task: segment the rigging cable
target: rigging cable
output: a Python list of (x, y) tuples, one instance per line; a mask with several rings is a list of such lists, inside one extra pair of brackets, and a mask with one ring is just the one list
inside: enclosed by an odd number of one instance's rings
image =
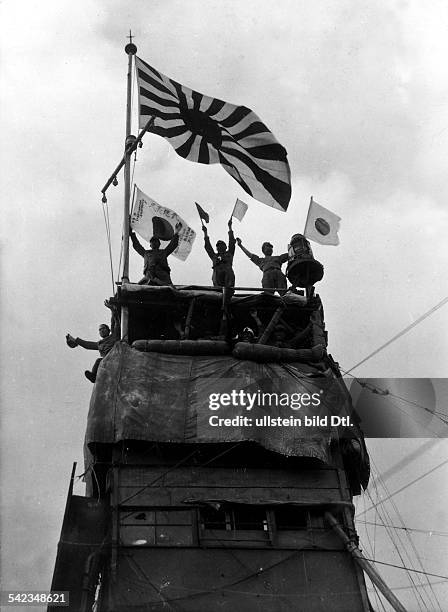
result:
[(420, 533), (427, 534), (430, 536), (436, 535), (442, 537), (448, 537), (448, 532), (433, 530), (426, 530), (414, 528), (407, 527), (403, 527), (392, 525), (385, 525), (381, 523), (377, 523), (368, 521), (357, 520), (357, 523), (360, 523), (368, 525), (377, 526), (394, 529), (407, 531)]
[[(379, 592), (378, 588), (374, 582), (371, 582), (371, 583), (373, 587), (373, 592), (374, 592), (376, 597), (376, 601), (380, 604), (383, 611), (384, 612), (386, 612), (386, 609)], [(366, 590), (369, 591), (369, 589)]]
[(222, 452), (217, 455), (213, 457), (209, 460), (202, 464), (201, 465), (200, 467), (204, 467), (208, 465), (217, 459), (223, 456), (234, 449), (236, 446), (240, 445), (243, 441), (242, 439), (235, 444), (229, 448), (228, 448)]
[(119, 258), (119, 262), (117, 272), (117, 278), (116, 282), (118, 283), (120, 279), (120, 271), (122, 263), (123, 247), (123, 240), (124, 234), (122, 230), (121, 243), (120, 254)]
[[(412, 560), (406, 549), (398, 537), (395, 537), (393, 530), (386, 529), (386, 532), (403, 566), (406, 566), (405, 556), (406, 556), (411, 564)], [(421, 602), (425, 605), (423, 597), (417, 589), (416, 590), (417, 585), (415, 578), (411, 573), (407, 572), (407, 576), (413, 590), (413, 595), (415, 598), (420, 611), (422, 608)], [(385, 524), (386, 522), (381, 513), (384, 513), (388, 522), (392, 521), (386, 506), (375, 510), (379, 520)], [(381, 496), (378, 487), (379, 482), (383, 487), (385, 486), (380, 477), (375, 478), (374, 487), (377, 499)], [(367, 494), (372, 503), (374, 502), (368, 490)], [(372, 463), (372, 467), (376, 470), (376, 466)]]
[[(410, 533), (405, 531), (403, 535), (409, 543), (413, 551), (416, 558), (418, 564), (421, 570), (425, 571), (425, 569), (419, 553), (417, 549)], [(423, 581), (421, 584), (428, 587), (430, 592), (431, 593), (440, 612), (442, 612), (441, 607), (433, 588), (430, 586), (430, 582), (428, 577), (426, 577), (426, 585)], [(405, 527), (405, 523), (399, 510), (394, 500), (392, 498), (391, 502), (392, 506), (396, 513), (403, 527)], [(389, 491), (375, 464), (374, 466), (378, 474), (378, 477), (386, 493), (389, 494)], [(433, 601), (430, 601), (431, 609), (433, 609)], [(428, 594), (424, 591), (423, 591), (428, 598), (429, 599)], [(405, 550), (407, 551), (406, 545), (403, 545)], [(411, 556), (408, 554), (409, 559), (412, 561)], [(399, 533), (396, 535), (400, 535)]]
[[(413, 559), (408, 551), (406, 543), (402, 542), (399, 536), (401, 534), (395, 534), (386, 524), (392, 522), (391, 517), (386, 507), (383, 507), (381, 511), (385, 514), (387, 520), (384, 520), (380, 513), (380, 508), (376, 508), (376, 512), (378, 516), (379, 520), (383, 521), (383, 525), (399, 557), (403, 567), (407, 566), (404, 556), (408, 559), (410, 565), (415, 569)], [(420, 607), (419, 597), (426, 607), (423, 595), (429, 599), (429, 594), (425, 591), (421, 592), (416, 589), (419, 586), (429, 587), (420, 580), (416, 584), (414, 576), (408, 572), (408, 578), (412, 586), (414, 595)], [(424, 567), (415, 546), (409, 533), (406, 533), (407, 539), (410, 543), (421, 569), (424, 571)], [(380, 495), (377, 486), (377, 482), (379, 482), (387, 494), (390, 492), (378, 473), (374, 483), (377, 499)], [(398, 509), (394, 502), (390, 501), (403, 526), (404, 522)], [(434, 599), (439, 610), (441, 610), (437, 597), (432, 587), (429, 586), (430, 591)], [(430, 601), (430, 610), (435, 610), (433, 602)], [(379, 473), (373, 461), (373, 466)], [(403, 555), (400, 549), (401, 547), (403, 551)], [(371, 499), (369, 492), (367, 493)]]
[[(442, 412), (430, 409), (425, 406), (411, 400), (392, 393), (387, 389), (382, 389), (381, 387), (364, 382), (359, 378), (353, 375), (349, 372), (340, 367), (339, 368), (342, 373), (351, 377), (363, 388), (366, 388), (370, 391), (386, 397), (392, 397), (398, 399), (415, 407), (420, 408), (438, 419), (445, 424), (448, 424), (448, 420), (445, 420), (448, 416)], [(408, 413), (403, 411), (399, 406), (391, 402), (396, 408), (420, 425), (421, 424)], [(429, 432), (438, 437), (443, 437), (433, 432)]]
[(424, 443), (416, 449), (410, 453), (404, 456), (404, 457), (381, 474), (381, 477), (384, 482), (387, 480), (403, 467), (409, 467), (409, 463), (420, 456), (429, 449), (433, 448), (437, 443), (441, 441), (440, 439), (437, 440), (431, 439)]
[(424, 575), (443, 579), (444, 581), (448, 581), (448, 576), (445, 576), (432, 573), (424, 571), (413, 569), (397, 565), (382, 561), (371, 559), (367, 559), (366, 557), (366, 560), (372, 562), (404, 570)]
[(110, 224), (108, 208), (107, 201), (102, 203), (102, 207), (105, 224), (107, 241), (109, 254), (110, 264), (111, 275), (112, 287), (112, 291), (114, 294), (114, 278), (113, 265), (111, 245), (110, 228)]
[[(387, 530), (387, 534), (403, 566), (405, 565), (405, 560), (403, 557), (402, 551), (400, 549), (399, 542), (395, 538), (395, 534), (391, 531)], [(420, 593), (414, 589), (413, 594), (416, 600), (418, 606), (421, 611), (422, 608), (419, 599), (424, 603), (423, 599)], [(415, 587), (414, 577), (408, 572), (408, 578), (411, 584)], [(380, 513), (381, 509), (376, 508), (376, 512), (379, 520), (383, 520), (383, 519)], [(376, 481), (375, 481), (375, 491), (378, 498), (380, 496)], [(366, 493), (373, 504), (372, 496), (367, 489)], [(387, 512), (383, 507), (382, 512)]]
[[(134, 573), (139, 581), (141, 580), (138, 575), (137, 570), (143, 577), (143, 581), (145, 585), (147, 584), (151, 586), (155, 591), (160, 599), (162, 603), (163, 607), (168, 606), (168, 609), (175, 610), (168, 600), (163, 596), (162, 591), (163, 583), (159, 589), (149, 578), (141, 566), (135, 558), (131, 556), (127, 557), (129, 567)], [(132, 582), (132, 581), (128, 579), (128, 582)]]
[[(438, 416), (439, 415), (443, 415), (441, 416), (447, 417), (447, 415), (446, 414), (439, 411), (433, 410), (416, 402), (407, 398), (404, 398), (395, 394), (394, 394), (389, 391), (388, 394), (390, 396), (405, 402), (416, 407), (420, 408), (425, 411), (429, 412), (430, 414)], [(448, 422), (443, 419), (439, 417), (443, 422), (448, 424)]]
[(356, 364), (350, 368), (347, 372), (348, 373), (355, 369), (372, 357), (391, 344), (435, 312), (447, 303), (448, 303), (448, 296), (443, 299), (437, 304), (429, 310), (422, 315), (412, 323), (398, 333), (394, 336), (388, 341), (375, 350), (366, 357)]
[[(399, 557), (403, 567), (407, 565), (400, 551), (397, 541), (403, 548), (404, 553), (408, 557), (411, 564), (413, 564), (412, 558), (408, 552), (406, 545), (399, 540), (395, 541), (395, 533), (386, 525), (392, 523), (392, 520), (388, 512), (386, 507), (383, 506), (382, 510), (385, 514), (387, 518), (386, 522), (380, 514), (380, 509), (377, 504), (372, 503), (378, 516), (379, 520), (383, 521), (383, 525)], [(417, 585), (414, 580), (414, 577), (408, 571), (408, 578), (411, 584), (412, 582), (413, 593), (420, 607), (419, 597), (423, 600), (421, 593), (417, 589)], [(382, 485), (387, 493), (388, 493), (387, 487), (379, 474), (378, 474), (374, 481), (374, 485), (377, 497), (378, 499), (380, 496), (377, 486), (377, 481)], [(441, 609), (436, 595), (432, 587), (428, 586), (434, 598), (439, 609)], [(395, 510), (404, 527), (404, 522), (394, 502), (392, 501)], [(416, 556), (423, 571), (423, 565), (419, 557), (418, 552)], [(408, 538), (411, 542), (413, 548), (415, 553), (415, 547), (413, 544), (409, 534), (407, 534)], [(373, 503), (373, 501), (369, 492), (367, 490), (367, 494)], [(427, 587), (427, 585), (420, 582), (420, 585)], [(428, 595), (424, 590), (423, 592), (427, 597)], [(372, 464), (375, 468), (378, 473), (377, 467)], [(434, 609), (432, 603), (430, 609)]]
[[(376, 555), (375, 547), (376, 537), (376, 528), (375, 526), (373, 537), (373, 544), (369, 532), (367, 528), (365, 528), (365, 531), (370, 549), (371, 555), (374, 559)], [(386, 612), (383, 601), (380, 596), (379, 591), (375, 583), (371, 579), (368, 575), (366, 577), (369, 581), (371, 583), (377, 604), (381, 605), (384, 612)], [(362, 499), (365, 507), (366, 496), (362, 495)]]
[[(276, 567), (281, 565), (293, 558), (303, 551), (298, 550), (288, 556), (283, 558), (269, 566), (265, 568), (260, 568), (254, 571), (247, 576), (238, 579), (228, 584), (201, 591), (178, 585), (175, 588), (182, 591), (190, 591), (190, 595), (167, 599), (167, 603), (171, 605), (181, 601), (190, 600), (194, 598), (221, 592), (234, 593), (240, 595), (255, 595), (259, 597), (284, 598), (286, 596), (282, 593), (261, 593), (257, 591), (248, 591), (234, 590), (230, 588), (262, 575)], [(322, 596), (322, 591), (309, 592), (303, 593), (288, 593), (289, 596), (300, 598), (314, 596), (320, 600)], [(357, 594), (359, 591), (353, 591), (346, 590), (342, 591), (334, 591), (326, 592), (326, 596), (337, 595)], [(137, 582), (127, 577), (126, 582), (131, 584), (144, 585), (146, 581), (141, 579), (137, 575)], [(317, 547), (318, 550), (334, 550), (321, 547)], [(136, 563), (132, 557), (128, 557), (131, 559)]]
[[(389, 587), (391, 591), (404, 590), (408, 590), (414, 587), (410, 586), (398, 586), (396, 587)], [(443, 580), (434, 581), (429, 584), (433, 585), (444, 584), (448, 581), (448, 579), (441, 579)], [(417, 588), (421, 588), (425, 586), (427, 585), (422, 585), (418, 586), (417, 584)]]
[[(172, 471), (184, 463), (189, 459), (199, 452), (197, 448), (196, 450), (181, 459), (175, 465), (171, 466), (161, 474), (152, 481), (150, 483), (146, 484), (139, 489), (137, 491), (121, 501), (120, 504), (122, 505), (137, 496), (141, 493), (146, 489), (150, 487), (158, 481), (165, 477), (168, 473)], [(126, 518), (134, 512), (130, 512), (132, 513), (122, 518)]]
[[(121, 505), (138, 495), (146, 489), (150, 487), (163, 478), (169, 473), (181, 465), (200, 451), (197, 449), (185, 457), (181, 459), (178, 463), (173, 466), (171, 466), (164, 472), (149, 483), (145, 485), (136, 492), (128, 497), (121, 501)], [(234, 449), (238, 445), (243, 441), (240, 441), (224, 451), (213, 457), (209, 460), (200, 466), (201, 467), (207, 465), (218, 458)], [(127, 518), (133, 514), (133, 512), (131, 512), (124, 516), (123, 519)]]
[(386, 497), (382, 499), (378, 502), (369, 507), (368, 509), (361, 512), (357, 517), (363, 515), (372, 509), (383, 503), (400, 492), (404, 491), (408, 487), (414, 484), (437, 469), (448, 463), (448, 459), (447, 459), (430, 470), (417, 478), (398, 489)]

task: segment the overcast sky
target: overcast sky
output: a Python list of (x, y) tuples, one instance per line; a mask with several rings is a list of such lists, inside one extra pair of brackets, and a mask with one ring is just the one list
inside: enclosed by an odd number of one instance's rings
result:
[[(194, 200), (211, 214), (209, 230), (213, 242), (226, 236), (226, 223), (237, 196), (249, 203), (248, 215), (235, 229), (250, 251), (259, 252), (262, 242), (269, 240), (283, 253), (292, 234), (303, 230), (310, 196), (342, 217), (339, 247), (313, 246), (315, 256), (325, 265), (325, 277), (317, 287), (324, 304), (331, 354), (347, 370), (447, 296), (448, 158), (448, 3), (441, 1), (282, 0), (275, 5), (267, 0), (165, 0), (161, 1), (85, 0), (81, 2), (4, 0), (0, 5), (1, 41), (1, 222), (2, 492), (3, 588), (49, 589), (72, 461), (82, 470), (82, 446), (91, 387), (82, 374), (93, 362), (95, 353), (66, 348), (65, 333), (96, 340), (98, 324), (109, 319), (102, 302), (113, 293), (100, 190), (120, 159), (124, 138), (127, 58), (123, 48), (131, 27), (140, 57), (168, 76), (198, 91), (253, 109), (288, 150), (294, 192), (286, 215), (252, 200), (222, 168), (190, 163), (179, 157), (161, 137), (146, 135), (135, 169), (135, 181), (146, 194), (176, 211), (200, 231)], [(359, 377), (448, 377), (448, 344), (446, 334), (448, 311), (447, 305), (353, 372)], [(428, 475), (423, 488), (410, 487), (396, 498), (410, 527), (447, 531), (447, 466)], [(445, 441), (437, 441), (395, 472), (388, 483), (393, 491), (442, 462), (448, 455)], [(212, 272), (199, 237), (187, 262), (172, 261), (173, 283), (209, 284)], [(372, 456), (380, 471), (386, 470), (423, 444), (424, 440), (371, 442)], [(108, 193), (114, 270), (117, 277), (122, 221), (122, 182)], [(447, 575), (445, 538), (416, 540), (424, 549), (426, 571)], [(260, 282), (260, 271), (238, 250), (235, 260), (236, 284), (255, 286)], [(142, 258), (131, 252), (131, 280), (141, 278)], [(391, 586), (406, 584), (400, 574), (381, 567)], [(397, 562), (390, 544), (376, 550), (377, 558)], [(396, 593), (414, 611), (416, 603), (404, 589)], [(434, 586), (441, 597), (444, 585)]]

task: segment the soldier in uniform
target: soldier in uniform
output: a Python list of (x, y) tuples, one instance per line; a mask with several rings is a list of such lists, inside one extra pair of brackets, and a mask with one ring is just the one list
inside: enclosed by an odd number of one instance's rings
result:
[(119, 340), (120, 334), (120, 327), (116, 310), (112, 307), (107, 299), (104, 304), (112, 310), (112, 330), (108, 325), (104, 323), (99, 326), (99, 330), (100, 340), (96, 341), (92, 341), (84, 340), (76, 336), (76, 338), (69, 334), (66, 335), (66, 343), (70, 348), (74, 348), (80, 346), (86, 349), (99, 351), (100, 356), (95, 362), (91, 371), (87, 370), (84, 373), (87, 379), (93, 383), (96, 381), (97, 372), (102, 359), (110, 352), (114, 345)]
[(258, 266), (263, 271), (262, 283), (262, 287), (265, 288), (265, 293), (275, 293), (276, 290), (281, 295), (285, 295), (287, 288), (287, 280), (280, 267), (288, 261), (288, 254), (286, 253), (277, 256), (273, 255), (273, 248), (272, 244), (268, 242), (264, 242), (262, 246), (262, 252), (265, 257), (260, 257), (250, 252), (243, 246), (240, 238), (237, 238), (236, 241), (241, 250), (248, 256), (250, 260)]
[(177, 248), (179, 241), (179, 233), (183, 225), (180, 222), (175, 225), (175, 232), (173, 237), (169, 243), (164, 249), (160, 249), (160, 242), (159, 238), (153, 236), (150, 240), (150, 249), (146, 250), (139, 242), (134, 232), (130, 228), (130, 237), (134, 248), (144, 259), (144, 276), (137, 284), (165, 286), (173, 284), (170, 276), (170, 268), (168, 264), (167, 257)]
[(212, 262), (213, 273), (212, 280), (214, 286), (227, 287), (233, 287), (235, 284), (235, 277), (233, 269), (233, 260), (235, 249), (235, 240), (232, 228), (232, 217), (228, 223), (229, 230), (228, 235), (229, 238), (228, 247), (223, 240), (218, 240), (216, 244), (216, 253), (212, 247), (208, 235), (206, 226), (202, 223), (202, 229), (204, 233), (204, 247)]

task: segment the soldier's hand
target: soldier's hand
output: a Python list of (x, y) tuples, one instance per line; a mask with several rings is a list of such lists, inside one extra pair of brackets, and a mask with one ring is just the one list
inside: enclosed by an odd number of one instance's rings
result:
[(207, 234), (207, 228), (203, 223), (202, 227), (202, 231), (205, 233), (203, 234)]
[(111, 303), (112, 302), (108, 299), (105, 299), (104, 301), (104, 305), (113, 312), (115, 312), (117, 309), (116, 305)]
[(232, 218), (231, 216), (229, 222), (228, 220), (228, 225), (229, 229), (232, 229)]
[(236, 241), (238, 245), (239, 246), (241, 247), (242, 246), (242, 242), (240, 238), (238, 237), (237, 236)]
[(76, 339), (72, 336), (69, 334), (67, 334), (66, 337), (66, 341), (67, 345), (71, 348), (75, 348), (77, 345)]

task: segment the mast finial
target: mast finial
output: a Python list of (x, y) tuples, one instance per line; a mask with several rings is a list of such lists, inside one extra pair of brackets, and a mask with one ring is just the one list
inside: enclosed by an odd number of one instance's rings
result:
[(131, 41), (126, 45), (125, 50), (125, 52), (129, 55), (135, 55), (137, 51), (137, 49), (136, 45), (132, 43), (133, 36), (131, 30), (129, 30), (129, 34), (127, 37)]

